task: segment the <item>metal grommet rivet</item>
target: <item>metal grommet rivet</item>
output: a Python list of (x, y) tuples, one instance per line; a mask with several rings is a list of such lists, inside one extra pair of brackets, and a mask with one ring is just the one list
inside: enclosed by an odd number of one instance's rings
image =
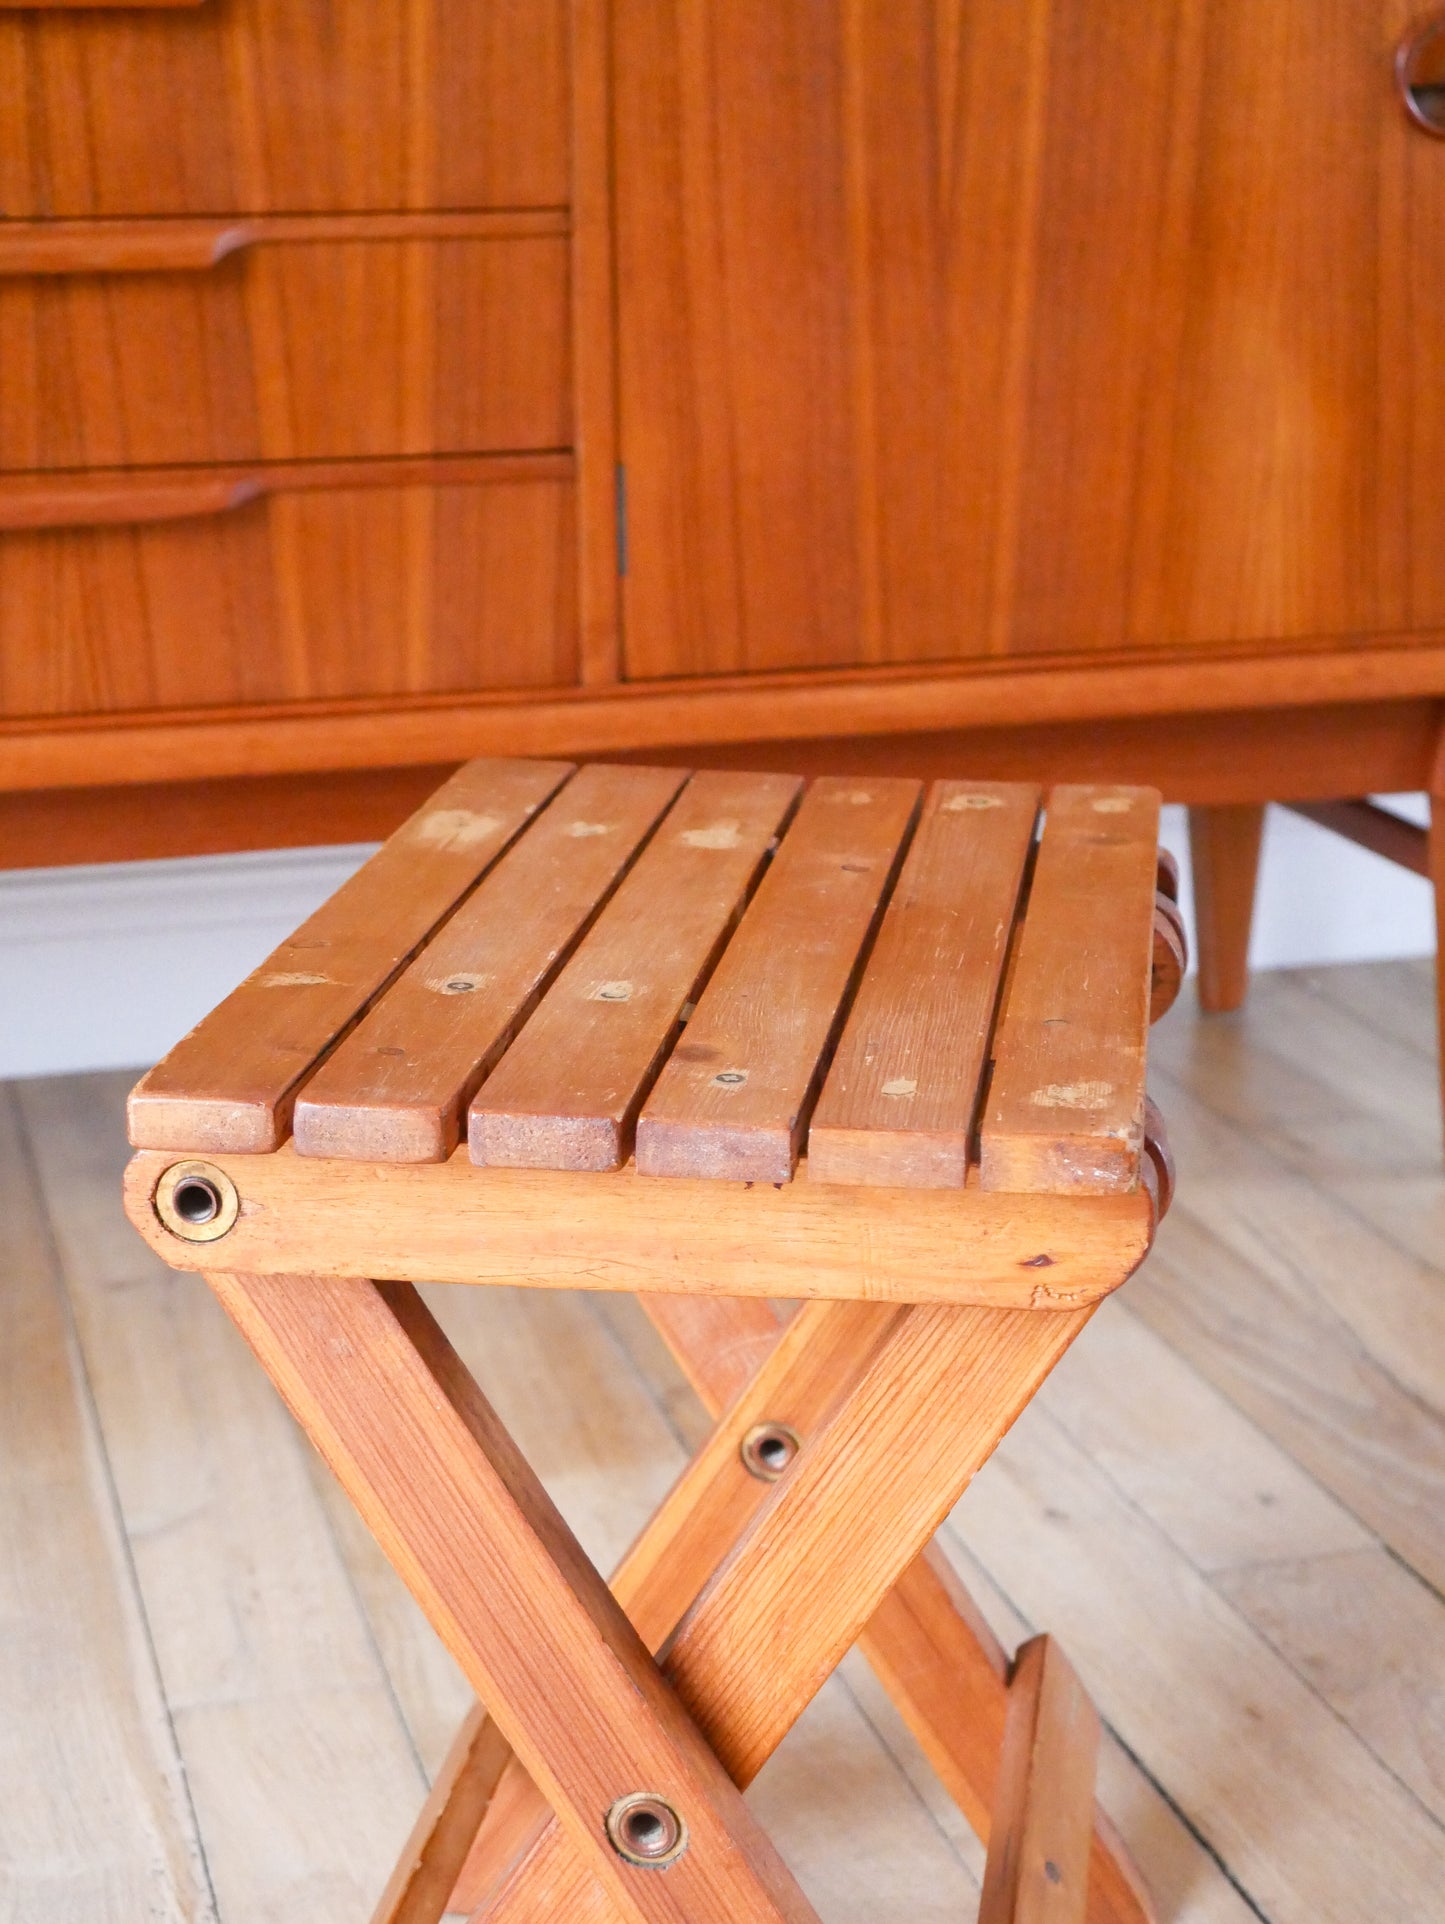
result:
[(192, 1243), (213, 1242), (226, 1235), (237, 1221), (240, 1205), (239, 1193), (230, 1177), (216, 1166), (202, 1161), (184, 1161), (169, 1166), (160, 1176), (153, 1197), (153, 1206), (159, 1222), (174, 1236)]
[(661, 1867), (675, 1861), (688, 1847), (688, 1835), (685, 1823), (673, 1805), (656, 1793), (636, 1792), (617, 1799), (607, 1811), (605, 1822), (607, 1836), (617, 1854), (629, 1862), (644, 1867)]
[(795, 1430), (784, 1424), (771, 1422), (756, 1425), (745, 1434), (740, 1446), (740, 1455), (745, 1468), (754, 1476), (765, 1481), (777, 1481), (793, 1461), (801, 1447), (801, 1440)]

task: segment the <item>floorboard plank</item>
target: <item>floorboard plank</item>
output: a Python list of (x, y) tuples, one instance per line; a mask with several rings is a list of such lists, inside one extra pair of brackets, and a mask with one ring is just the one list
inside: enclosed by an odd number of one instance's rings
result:
[(1445, 1589), (1445, 1430), (1435, 1412), (1404, 1390), (1317, 1301), (1301, 1300), (1259, 1267), (1248, 1262), (1180, 1207), (1170, 1215), (1169, 1235), (1129, 1287), (1128, 1304), (1139, 1316), (1410, 1565), (1437, 1588)]
[(0, 1793), (0, 1912), (9, 1924), (49, 1924), (82, 1917), (90, 1924), (200, 1924), (214, 1915), (183, 1773), (151, 1654), (43, 1215), (33, 1188), (16, 1103), (0, 1089), (0, 1546)]
[(1033, 1407), (1022, 1417), (954, 1514), (950, 1524), (1029, 1616), (1058, 1634), (1104, 1716), (1131, 1750), (1146, 1756), (1183, 1813), (1273, 1924), (1365, 1924), (1370, 1918), (1425, 1918), (1437, 1904), (1445, 1856), (1440, 1828), (1363, 1743), (1044, 1411)]
[(1385, 1551), (1375, 1548), (1272, 1563), (1221, 1573), (1217, 1586), (1436, 1817), (1445, 1822), (1445, 1602)]
[(258, 1924), (349, 1924), (368, 1914), (410, 1825), (424, 1784), (368, 1629), (312, 1488), (300, 1435), (205, 1286), (158, 1264), (114, 1209), (114, 1191), (125, 1155), (120, 1106), (123, 1078), (92, 1078), (24, 1084), (21, 1108), (34, 1143), (152, 1639), (223, 1919)]

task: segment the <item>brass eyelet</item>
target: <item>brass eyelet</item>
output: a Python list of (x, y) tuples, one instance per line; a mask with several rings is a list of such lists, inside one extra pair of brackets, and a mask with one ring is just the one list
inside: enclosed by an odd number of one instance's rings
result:
[(169, 1233), (189, 1243), (207, 1243), (217, 1241), (229, 1232), (238, 1219), (241, 1198), (230, 1176), (214, 1165), (197, 1159), (170, 1164), (159, 1177), (153, 1196), (153, 1205), (157, 1218)]

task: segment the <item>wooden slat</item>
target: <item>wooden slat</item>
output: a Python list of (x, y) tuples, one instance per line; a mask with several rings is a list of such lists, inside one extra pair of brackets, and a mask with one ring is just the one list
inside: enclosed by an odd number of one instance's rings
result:
[(634, 1119), (687, 1003), (695, 998), (766, 859), (767, 851), (802, 785), (795, 777), (710, 772), (695, 775), (658, 832), (504, 1059), (471, 1104), (468, 1131), (471, 1160), (481, 1164), (580, 1170), (612, 1170), (629, 1154)]
[[(461, 1666), (562, 1822), (572, 1849), (629, 1924), (816, 1924), (815, 1914), (601, 1578), (411, 1286), (216, 1274), (212, 1286)], [(684, 1815), (690, 1842), (665, 1873), (629, 1864), (609, 1846), (599, 1818), (619, 1795), (637, 1789), (662, 1794)]]
[(981, 1179), (986, 1190), (1094, 1193), (1131, 1189), (1137, 1184), (1143, 1139), (1145, 1058), (1149, 1018), (1159, 796), (1150, 789), (1062, 786), (1052, 791), (1009, 995), (1000, 1024), (994, 1073), (981, 1132)]
[(478, 760), (465, 766), (396, 831), (376, 854), (138, 1084), (127, 1106), (131, 1141), (138, 1147), (240, 1153), (270, 1152), (285, 1138), (296, 1085), (573, 770), (570, 763)]
[(405, 1162), (440, 1161), (456, 1146), (466, 1105), (686, 778), (684, 770), (590, 766), (575, 776), (567, 791), (487, 878), (302, 1091), (293, 1118), (297, 1149), (301, 1154)]
[(1055, 1640), (1038, 1635), (1019, 1651), (1009, 1686), (1009, 1704), (978, 1924), (1082, 1924), (1087, 1912), (1089, 1855), (1094, 1813), (1094, 1784), (1100, 1729), (1097, 1713)]
[(637, 1131), (637, 1167), (643, 1174), (786, 1182), (793, 1172), (810, 1105), (857, 961), (891, 879), (921, 791), (915, 782), (887, 778), (863, 783), (827, 776), (813, 785), (756, 896), (640, 1116)]
[(1039, 791), (1031, 786), (941, 782), (931, 791), (813, 1117), (808, 1137), (808, 1171), (812, 1180), (924, 1187), (963, 1186), (1001, 975), (1037, 814)]

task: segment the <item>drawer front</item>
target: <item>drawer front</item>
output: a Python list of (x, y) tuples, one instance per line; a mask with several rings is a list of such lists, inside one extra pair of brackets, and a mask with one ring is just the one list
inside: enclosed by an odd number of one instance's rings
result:
[(558, 236), (520, 239), (262, 241), (196, 271), (0, 276), (0, 472), (166, 464), (562, 448), (570, 442), (566, 241)]
[(268, 495), (214, 516), (131, 525), (0, 532), (0, 713), (7, 717), (77, 716), (132, 711), (204, 709), (567, 684), (575, 679), (576, 617), (572, 483), (564, 478), (458, 484), (346, 487)]
[(201, 213), (558, 206), (568, 201), (566, 0), (203, 0), (190, 7), (0, 10), (0, 211), (13, 218)]

